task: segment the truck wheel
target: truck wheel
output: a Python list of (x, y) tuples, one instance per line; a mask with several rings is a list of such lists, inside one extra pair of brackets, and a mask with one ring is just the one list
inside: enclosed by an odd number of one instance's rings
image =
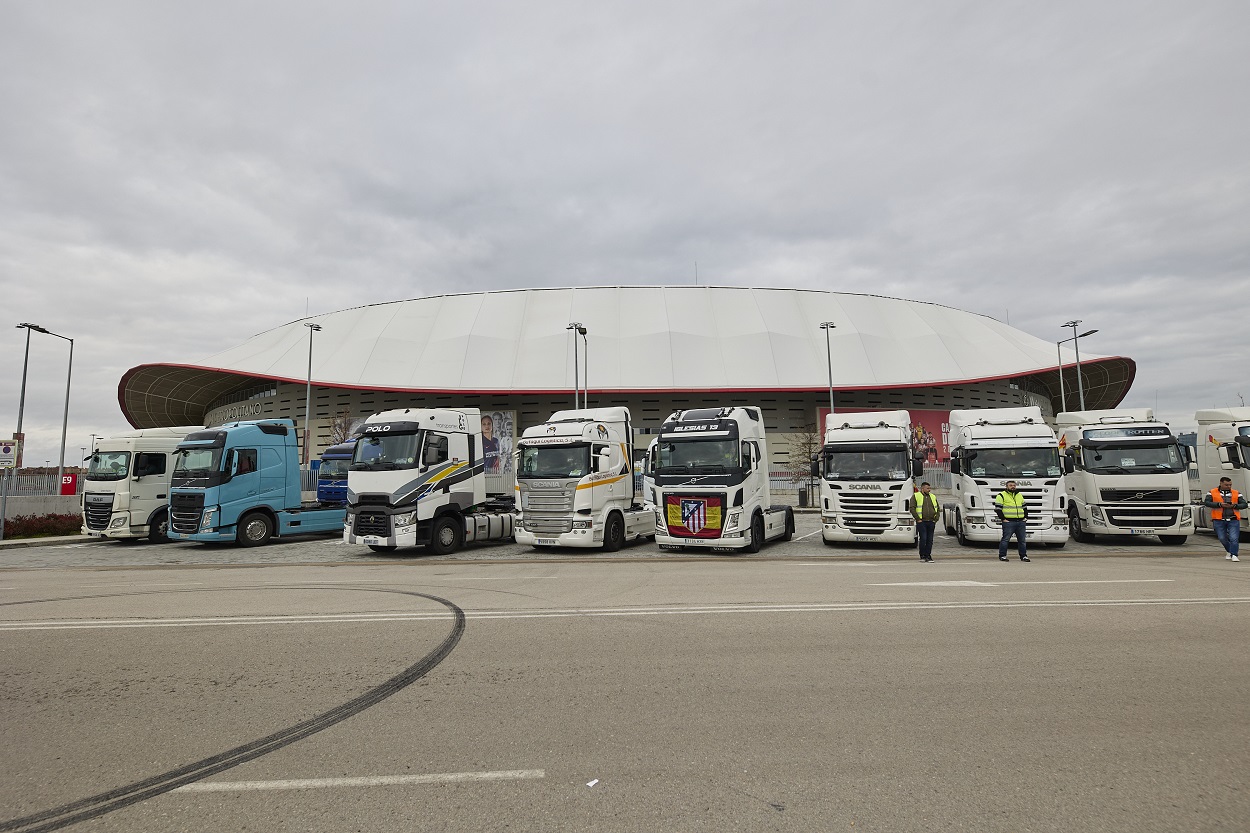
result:
[(603, 551), (608, 552), (618, 551), (624, 543), (624, 522), (620, 514), (614, 512), (610, 514), (605, 528), (602, 546)]
[(260, 513), (252, 513), (243, 517), (238, 526), (237, 539), (238, 544), (245, 547), (262, 546), (270, 541), (273, 531), (272, 525), (267, 516)]
[(369, 549), (375, 552), (392, 552), (397, 549), (397, 545), (368, 545)]
[(959, 545), (965, 547), (971, 546), (972, 542), (964, 535), (961, 513), (957, 511), (956, 514), (955, 527), (954, 531)]
[(753, 554), (759, 552), (764, 541), (764, 525), (763, 516), (756, 514), (753, 519), (751, 526), (751, 538), (750, 543), (746, 546), (745, 551)]
[(1078, 543), (1086, 544), (1095, 542), (1095, 536), (1091, 533), (1085, 531), (1078, 513), (1074, 512), (1069, 515), (1069, 533), (1071, 538)]
[(1162, 544), (1169, 546), (1179, 546), (1184, 544), (1188, 537), (1184, 535), (1160, 535), (1159, 537)]
[(786, 518), (785, 531), (781, 539), (783, 541), (788, 541), (792, 540), (795, 530), (795, 522), (793, 513), (791, 509), (787, 508), (786, 513)]
[(161, 512), (153, 517), (149, 525), (148, 541), (155, 544), (166, 543), (170, 540), (167, 535), (168, 529), (168, 514), (165, 512)]
[(463, 536), (463, 523), (454, 515), (445, 514), (435, 520), (432, 527), (430, 540), (426, 548), (435, 554), (441, 555), (453, 553), (461, 547)]

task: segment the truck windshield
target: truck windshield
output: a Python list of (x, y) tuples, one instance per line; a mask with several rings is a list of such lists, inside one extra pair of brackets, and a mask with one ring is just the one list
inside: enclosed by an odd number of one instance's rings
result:
[(575, 445), (541, 446), (521, 446), (519, 478), (581, 478), (590, 472), (590, 446), (585, 443)]
[(905, 448), (849, 450), (826, 448), (824, 473), (827, 480), (841, 480), (900, 481), (908, 478), (909, 463)]
[(327, 459), (322, 461), (319, 470), (318, 478), (321, 480), (330, 480), (345, 479), (352, 461), (349, 459), (340, 458), (336, 459)]
[(1025, 448), (977, 449), (968, 456), (968, 471), (974, 476), (982, 476), (999, 478), (1014, 477), (1058, 477), (1061, 472), (1058, 451), (1056, 447)]
[(1111, 474), (1178, 473), (1186, 470), (1187, 465), (1176, 445), (1133, 445), (1125, 443), (1107, 447), (1082, 449), (1084, 467), (1088, 472)]
[(351, 471), (388, 470), (415, 468), (418, 464), (422, 436), (423, 432), (364, 437), (357, 441), (350, 467)]
[(740, 466), (739, 449), (737, 439), (715, 440), (708, 439), (676, 441), (662, 440), (657, 443), (656, 460), (656, 473), (725, 473)]
[(222, 452), (221, 447), (213, 448), (206, 447), (204, 448), (183, 448), (175, 452), (174, 476), (190, 476), (194, 474), (205, 474), (218, 471)]
[(90, 459), (89, 468), (86, 476), (86, 480), (103, 481), (114, 481), (124, 479), (128, 473), (130, 458), (130, 452), (97, 452)]

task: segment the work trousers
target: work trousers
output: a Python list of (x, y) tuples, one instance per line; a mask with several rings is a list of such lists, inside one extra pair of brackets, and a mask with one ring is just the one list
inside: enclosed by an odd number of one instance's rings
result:
[(1240, 531), (1240, 523), (1237, 519), (1223, 520), (1213, 519), (1212, 524), (1215, 535), (1228, 554), (1233, 555), (1238, 555)]
[(999, 546), (999, 557), (1006, 556), (1009, 543), (1014, 533), (1017, 543), (1017, 552), (1020, 557), (1027, 556), (1026, 529), (1026, 520), (1003, 520), (1002, 525), (1002, 535)]
[(926, 559), (931, 557), (934, 540), (936, 522), (932, 521), (917, 521), (919, 556)]

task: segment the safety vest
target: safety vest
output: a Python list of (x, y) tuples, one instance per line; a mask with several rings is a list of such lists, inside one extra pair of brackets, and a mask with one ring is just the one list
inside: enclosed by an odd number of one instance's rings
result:
[(930, 501), (936, 515), (940, 513), (936, 495), (931, 492), (927, 496), (922, 492), (917, 492), (913, 493), (912, 509), (914, 516), (919, 520), (923, 520), (923, 507), (927, 497), (929, 502)]
[[(1236, 509), (1230, 510), (1225, 510), (1221, 507), (1212, 509), (1212, 518), (1215, 520), (1225, 520), (1224, 511), (1232, 511), (1232, 519), (1240, 520), (1240, 513)], [(1224, 498), (1218, 487), (1211, 489), (1211, 496), (1214, 503), (1219, 504), (1224, 502)], [(1235, 489), (1230, 489), (1231, 502), (1235, 505), (1239, 502), (1240, 498), (1239, 492)]]
[(1004, 520), (1023, 520), (1026, 516), (1024, 495), (1019, 492), (1009, 492), (1004, 490), (996, 496), (995, 503), (1002, 508)]

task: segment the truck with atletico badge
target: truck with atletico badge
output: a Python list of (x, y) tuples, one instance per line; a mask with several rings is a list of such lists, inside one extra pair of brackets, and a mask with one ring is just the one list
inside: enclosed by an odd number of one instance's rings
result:
[(625, 542), (650, 537), (655, 531), (655, 510), (639, 501), (633, 472), (634, 432), (628, 407), (557, 410), (546, 423), (526, 429), (517, 445), (516, 462), (519, 520), (515, 535), (517, 543), (540, 547), (599, 547), (608, 552), (619, 550)]
[(657, 508), (656, 541), (662, 549), (700, 548), (757, 553), (765, 542), (791, 539), (794, 531), (793, 507), (771, 505), (766, 432), (759, 407), (730, 406), (676, 411), (666, 419), (649, 451), (647, 468), (654, 481), (654, 502)]

